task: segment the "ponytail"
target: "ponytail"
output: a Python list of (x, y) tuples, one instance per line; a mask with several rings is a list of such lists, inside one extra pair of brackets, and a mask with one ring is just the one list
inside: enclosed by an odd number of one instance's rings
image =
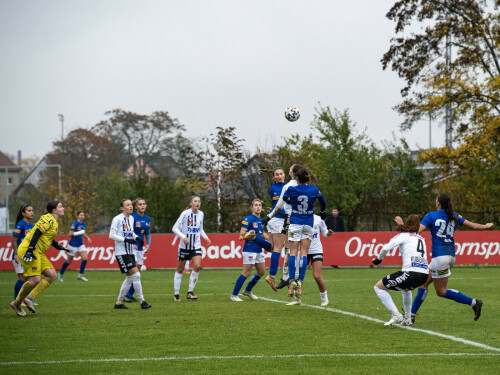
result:
[(25, 204), (25, 205), (20, 206), (18, 214), (16, 220), (16, 226), (17, 224), (17, 223), (24, 219), (24, 215), (23, 215), (28, 207), (33, 207), (29, 204)]
[(458, 219), (455, 215), (453, 205), (451, 201), (451, 197), (447, 194), (442, 193), (438, 195), (437, 199), (441, 206), (441, 208), (445, 210), (448, 219), (448, 223), (450, 221), (457, 221)]

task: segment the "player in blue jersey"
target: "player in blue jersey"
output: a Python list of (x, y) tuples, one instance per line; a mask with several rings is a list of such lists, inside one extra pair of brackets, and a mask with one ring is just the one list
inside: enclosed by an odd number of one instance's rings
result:
[(33, 224), (31, 222), (34, 216), (34, 210), (32, 206), (28, 204), (21, 206), (18, 213), (16, 220), (16, 226), (13, 232), (12, 249), (13, 249), (12, 256), (12, 260), (14, 267), (15, 271), (18, 275), (18, 279), (15, 285), (14, 292), (15, 290), (14, 298), (16, 298), (21, 288), (27, 280), (24, 274), (24, 270), (17, 253), (18, 246), (21, 244), (24, 238), (29, 232), (33, 228)]
[(464, 225), (472, 229), (479, 230), (490, 229), (494, 227), (494, 223), (480, 224), (470, 222), (454, 211), (450, 196), (446, 194), (439, 194), (436, 200), (436, 206), (437, 210), (427, 214), (421, 222), (418, 233), (420, 234), (428, 228), (431, 232), (432, 246), (432, 260), (429, 267), (431, 272), (430, 273), (427, 282), (418, 289), (417, 294), (412, 304), (411, 315), (412, 322), (414, 322), (416, 314), (427, 295), (429, 284), (433, 282), (437, 296), (453, 300), (456, 302), (472, 306), (474, 313), (474, 320), (480, 318), (483, 301), (469, 297), (454, 289), (448, 289), (448, 280), (451, 273), (451, 269), (455, 263), (455, 253), (454, 234), (457, 224)]
[(230, 297), (230, 301), (239, 302), (243, 300), (237, 296), (239, 292), (251, 272), (253, 264), (257, 272), (253, 274), (245, 289), (241, 294), (253, 300), (257, 300), (259, 298), (252, 293), (252, 289), (265, 273), (265, 260), (262, 248), (264, 247), (267, 251), (271, 250), (272, 246), (270, 242), (266, 241), (269, 237), (264, 232), (262, 222), (260, 215), (262, 211), (262, 201), (258, 199), (253, 199), (251, 206), (252, 214), (243, 219), (240, 234), (240, 240), (246, 240), (242, 250), (243, 260), (243, 271), (236, 281), (232, 295)]
[(63, 282), (63, 276), (66, 269), (72, 262), (77, 253), (81, 256), (80, 271), (77, 279), (85, 282), (89, 281), (84, 275), (85, 270), (88, 259), (87, 250), (83, 242), (83, 236), (88, 240), (89, 244), (93, 241), (85, 234), (86, 223), (84, 222), (85, 218), (85, 212), (79, 211), (77, 215), (77, 220), (72, 223), (69, 234), (71, 238), (68, 244), (67, 260), (63, 264), (58, 274), (58, 278), (60, 282)]
[(300, 247), (299, 278), (290, 281), (289, 296), (300, 296), (302, 292), (302, 285), (307, 267), (308, 263), (307, 255), (313, 235), (314, 219), (314, 203), (317, 198), (320, 203), (320, 215), (323, 220), (328, 216), (325, 214), (326, 204), (324, 197), (316, 186), (307, 184), (310, 182), (315, 183), (317, 178), (306, 168), (300, 166), (295, 174), (298, 185), (289, 187), (283, 194), (283, 199), (279, 201), (274, 210), (266, 217), (265, 222), (269, 221), (276, 211), (283, 206), (284, 202), (291, 205), (290, 225), (288, 231), (288, 239), (290, 243), (289, 273), (290, 277), (295, 277), (296, 264), (295, 266), (296, 257), (299, 255), (299, 245)]
[[(144, 246), (137, 242), (134, 246), (134, 251), (137, 268), (142, 272), (145, 270), (141, 267), (144, 265), (144, 255), (149, 252), (151, 243), (151, 221), (149, 216), (145, 214), (147, 204), (143, 198), (136, 198), (133, 202), (135, 212), (131, 215), (134, 219), (134, 232), (145, 244)], [(124, 302), (138, 302), (138, 300), (133, 297), (135, 290), (133, 284), (123, 299)]]

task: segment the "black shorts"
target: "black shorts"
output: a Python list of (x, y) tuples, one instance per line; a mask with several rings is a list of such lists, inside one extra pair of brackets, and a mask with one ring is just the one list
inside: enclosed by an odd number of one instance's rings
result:
[(290, 215), (286, 214), (284, 216), (284, 221), (283, 228), (281, 233), (287, 235), (290, 223), (289, 216)]
[(409, 271), (398, 271), (386, 276), (382, 280), (382, 282), (385, 287), (390, 290), (412, 290), (424, 284), (427, 280), (428, 274), (424, 273)]
[(308, 254), (307, 256), (308, 260), (308, 264), (311, 264), (311, 266), (314, 262), (319, 261), (323, 262), (323, 254)]
[(132, 254), (126, 254), (124, 255), (116, 255), (115, 257), (117, 260), (121, 273), (126, 273), (130, 270), (137, 266), (136, 265), (135, 256)]
[(193, 257), (198, 256), (202, 256), (202, 253), (201, 249), (188, 250), (186, 249), (178, 249), (178, 260), (186, 260), (184, 261), (191, 260)]

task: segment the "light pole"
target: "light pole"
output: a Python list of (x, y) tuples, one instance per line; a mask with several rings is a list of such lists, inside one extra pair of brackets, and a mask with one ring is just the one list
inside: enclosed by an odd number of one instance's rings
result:
[(58, 116), (61, 123), (61, 142), (63, 142), (64, 138), (64, 116), (65, 115), (61, 114), (56, 115)]
[(220, 189), (221, 181), (220, 160), (220, 155), (219, 153), (220, 149), (220, 145), (216, 143), (214, 147), (217, 152), (217, 208), (218, 206), (217, 215), (217, 229), (220, 233), (221, 227), (221, 187)]

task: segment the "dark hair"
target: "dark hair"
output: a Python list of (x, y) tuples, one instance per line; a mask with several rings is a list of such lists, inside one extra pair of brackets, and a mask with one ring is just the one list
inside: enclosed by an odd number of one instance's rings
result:
[(278, 170), (282, 170), (284, 173), (284, 169), (281, 167), (277, 167), (273, 169), (272, 172), (272, 173), (274, 177), (274, 173)]
[(29, 207), (33, 207), (29, 204), (25, 204), (25, 205), (20, 206), (18, 214), (16, 220), (16, 224), (24, 218), (23, 212), (24, 213), (25, 213), (27, 208)]
[(398, 225), (397, 231), (406, 232), (414, 233), (418, 232), (420, 224), (420, 219), (418, 215), (414, 214), (408, 216), (403, 225)]
[(127, 198), (123, 199), (120, 201), (120, 207), (123, 207), (124, 203), (124, 202), (129, 201), (131, 201), (131, 199)]
[(82, 210), (81, 210), (77, 212), (77, 216), (78, 216), (82, 213), (86, 213)]
[(52, 201), (48, 203), (46, 207), (47, 213), (52, 213), (53, 210), (57, 208), (58, 204), (62, 202), (59, 201)]
[(438, 195), (437, 199), (440, 204), (442, 209), (444, 209), (447, 215), (448, 219), (448, 221), (457, 221), (458, 219), (455, 215), (453, 205), (451, 201), (451, 197), (447, 194), (442, 193)]
[(138, 202), (142, 200), (142, 201), (146, 202), (145, 199), (139, 197), (137, 198), (133, 201), (133, 206), (135, 210), (136, 208), (136, 204), (137, 206)]
[[(307, 168), (297, 164), (292, 165), (292, 172), (297, 179), (302, 183), (309, 183), (315, 184), (317, 183), (317, 179), (315, 175)], [(303, 175), (302, 180), (300, 180), (299, 175), (299, 174)], [(307, 178), (307, 181), (304, 181), (304, 178)]]

